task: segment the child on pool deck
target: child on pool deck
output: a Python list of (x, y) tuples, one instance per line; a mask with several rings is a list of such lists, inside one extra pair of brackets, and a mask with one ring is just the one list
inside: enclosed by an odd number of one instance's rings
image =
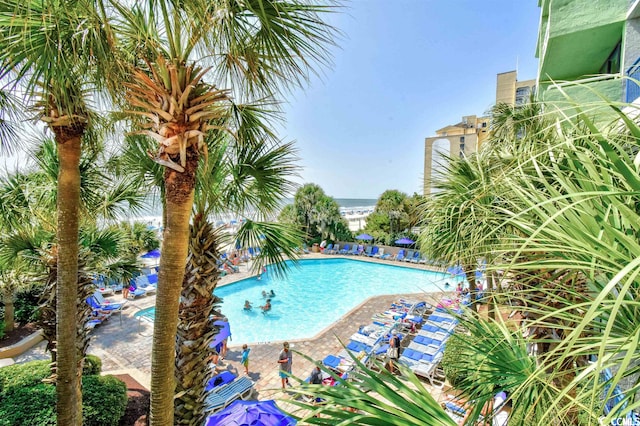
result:
[(248, 375), (249, 373), (248, 367), (249, 363), (249, 354), (250, 350), (247, 345), (248, 344), (244, 344), (242, 347), (243, 351), (242, 354), (241, 363), (244, 367), (245, 371), (245, 375)]

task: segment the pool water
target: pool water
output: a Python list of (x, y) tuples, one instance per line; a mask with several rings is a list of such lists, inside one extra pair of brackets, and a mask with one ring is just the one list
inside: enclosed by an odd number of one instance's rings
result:
[[(418, 269), (346, 259), (301, 260), (297, 267), (291, 263), (286, 278), (276, 278), (267, 271), (260, 281), (255, 277), (217, 288), (214, 294), (223, 298), (222, 311), (229, 319), (232, 335), (230, 345), (311, 338), (371, 296), (394, 294), (432, 292), (441, 290), (446, 281), (455, 287), (456, 282), (451, 279), (451, 275)], [(277, 296), (271, 299), (272, 309), (264, 315), (258, 307), (266, 302), (261, 291), (274, 291)], [(254, 307), (250, 312), (243, 309), (245, 300), (249, 300)]]

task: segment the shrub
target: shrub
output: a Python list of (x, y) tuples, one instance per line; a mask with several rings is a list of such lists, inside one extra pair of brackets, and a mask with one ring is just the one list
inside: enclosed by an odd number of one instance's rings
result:
[(468, 350), (469, 344), (468, 340), (469, 336), (462, 338), (454, 334), (448, 339), (442, 360), (441, 362), (446, 378), (453, 387), (457, 387), (463, 378), (469, 370), (468, 362), (469, 356)]
[(83, 417), (85, 426), (106, 426), (117, 424), (124, 414), (128, 402), (126, 384), (113, 376), (83, 376)]
[(36, 361), (20, 364), (16, 364), (1, 368), (0, 369), (0, 398), (4, 398), (5, 389), (34, 386), (40, 383), (44, 378), (49, 376), (50, 372), (50, 365), (49, 361), (44, 360), (40, 361)]
[(15, 320), (22, 325), (36, 321), (39, 317), (39, 299), (42, 292), (42, 288), (35, 288), (28, 291), (18, 292), (14, 302), (15, 316)]
[(5, 321), (0, 321), (0, 339), (4, 338), (5, 334)]
[(56, 425), (56, 390), (54, 385), (42, 383), (35, 384), (37, 385), (23, 386), (14, 386), (5, 388), (4, 394), (0, 400), (0, 425), (26, 425), (41, 426)]
[(83, 372), (83, 376), (96, 375), (100, 375), (102, 368), (102, 363), (100, 358), (94, 355), (87, 355), (84, 361)]
[[(56, 424), (56, 397), (55, 386), (48, 384), (42, 383), (42, 379), (49, 376), (49, 361), (34, 361), (29, 363), (17, 364), (0, 369), (0, 426), (11, 425), (30, 425), (43, 426)], [(83, 375), (83, 425), (92, 426), (106, 426), (117, 424), (124, 414), (127, 404), (126, 384), (112, 376)], [(95, 371), (100, 369), (100, 360), (96, 357), (91, 357), (91, 368)]]

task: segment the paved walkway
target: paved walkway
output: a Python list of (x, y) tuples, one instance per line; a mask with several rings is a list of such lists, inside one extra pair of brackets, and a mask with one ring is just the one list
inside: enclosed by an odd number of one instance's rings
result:
[[(129, 374), (149, 389), (151, 366), (151, 356), (153, 325), (144, 321), (140, 322), (132, 316), (138, 311), (154, 305), (155, 296), (144, 296), (134, 300), (129, 300), (122, 314), (121, 321), (117, 316), (113, 316), (105, 323), (95, 328), (91, 334), (92, 338), (88, 352), (101, 357), (103, 364), (103, 371), (107, 374)], [(372, 315), (387, 309), (392, 301), (400, 297), (418, 297), (431, 301), (435, 300), (428, 294), (380, 296), (368, 299), (337, 321), (329, 328), (313, 339), (305, 340), (291, 341), (291, 347), (294, 351), (293, 374), (302, 378), (306, 378), (312, 369), (312, 364), (295, 352), (300, 352), (315, 360), (322, 360), (326, 355), (338, 353), (342, 348), (339, 339), (346, 344), (349, 336), (356, 332), (359, 326), (371, 323)], [(277, 357), (282, 347), (282, 342), (251, 345), (249, 376), (255, 383), (260, 398), (280, 398), (285, 396), (279, 390), (281, 385), (278, 375)], [(240, 374), (245, 374), (239, 362), (242, 350), (240, 346), (231, 344), (226, 359), (221, 367)], [(15, 359), (17, 363), (35, 359), (48, 359), (48, 354), (44, 354), (44, 342)], [(222, 278), (220, 285), (228, 284), (250, 276), (249, 265), (242, 265), (240, 272)], [(402, 262), (402, 266), (425, 269), (424, 265), (411, 264)], [(330, 257), (311, 253), (304, 258), (325, 258)], [(357, 257), (364, 261), (390, 263), (386, 261)], [(433, 298), (440, 298), (440, 294), (434, 294)], [(118, 295), (111, 300), (119, 300)]]

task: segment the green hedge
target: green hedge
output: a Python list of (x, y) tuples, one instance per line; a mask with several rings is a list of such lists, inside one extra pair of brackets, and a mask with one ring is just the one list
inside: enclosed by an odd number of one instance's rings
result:
[[(42, 379), (49, 375), (49, 361), (34, 361), (28, 363), (11, 365), (0, 369), (0, 426), (36, 425), (56, 425), (56, 391), (53, 385), (42, 383)], [(92, 426), (107, 426), (117, 424), (119, 420), (124, 414), (127, 404), (126, 386), (123, 382), (112, 376), (85, 375), (83, 379), (83, 425)], [(99, 370), (101, 361), (96, 357), (89, 362), (92, 371)]]
[(118, 424), (113, 419), (119, 420), (124, 415), (128, 400), (126, 392), (126, 385), (120, 380), (112, 376), (95, 376), (83, 376), (83, 425), (88, 426), (97, 426)]
[(96, 375), (100, 375), (102, 368), (102, 363), (100, 358), (94, 355), (87, 355), (85, 358), (83, 372), (83, 376)]
[(469, 370), (468, 361), (469, 357), (469, 353), (468, 349), (469, 345), (469, 336), (465, 336), (464, 339), (454, 333), (447, 341), (443, 357), (441, 363), (446, 378), (453, 387), (457, 387), (457, 386)]

